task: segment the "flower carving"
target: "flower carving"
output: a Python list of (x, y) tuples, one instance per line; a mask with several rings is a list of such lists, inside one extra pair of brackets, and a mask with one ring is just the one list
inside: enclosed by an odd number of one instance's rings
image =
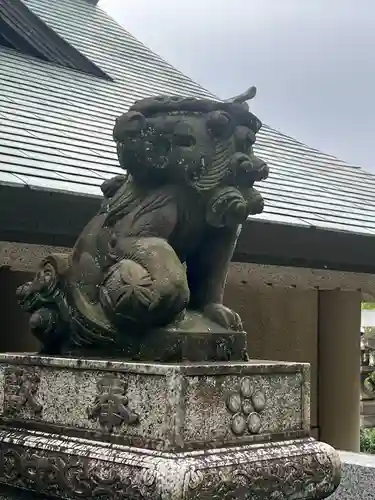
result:
[(140, 303), (146, 306), (152, 305), (153, 297), (153, 290), (152, 292), (153, 281), (148, 271), (140, 265), (129, 260), (125, 260), (122, 264), (120, 269), (120, 273), (123, 283), (123, 289), (121, 297), (121, 300), (132, 300), (133, 295)]
[(250, 377), (243, 377), (240, 383), (239, 391), (232, 392), (227, 396), (226, 405), (229, 411), (233, 414), (230, 426), (233, 434), (240, 436), (244, 434), (246, 429), (252, 434), (259, 434), (261, 427), (261, 416), (260, 414), (264, 409), (266, 405), (266, 398), (263, 391), (253, 388)]
[(143, 310), (152, 309), (155, 301), (158, 297), (155, 290), (153, 279), (147, 270), (139, 264), (128, 259), (124, 259), (113, 266), (105, 279), (101, 292), (102, 299), (109, 309), (113, 308), (118, 313), (122, 313), (128, 317), (132, 317), (132, 308), (142, 308)]

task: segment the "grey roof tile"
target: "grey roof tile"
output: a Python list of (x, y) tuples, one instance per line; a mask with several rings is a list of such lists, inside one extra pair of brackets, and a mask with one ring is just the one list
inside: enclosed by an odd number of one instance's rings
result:
[(27, 184), (26, 183), (16, 176), (10, 173), (6, 172), (0, 171), (0, 184), (4, 185), (13, 186), (24, 186)]
[[(103, 180), (122, 172), (117, 162), (112, 130), (116, 116), (125, 110), (137, 99), (158, 93), (215, 97), (148, 49), (97, 7), (84, 0), (23, 0), (45, 22), (114, 80), (113, 82), (28, 57), (11, 50), (0, 48), (0, 184), (20, 186), (27, 185), (33, 189), (54, 190), (89, 196), (100, 196), (100, 185)], [(265, 212), (255, 219), (277, 223), (375, 235), (375, 177), (356, 166), (351, 166), (331, 155), (325, 154), (303, 144), (265, 125), (257, 136), (256, 152), (269, 163), (271, 170), (269, 179), (258, 185), (266, 200)]]

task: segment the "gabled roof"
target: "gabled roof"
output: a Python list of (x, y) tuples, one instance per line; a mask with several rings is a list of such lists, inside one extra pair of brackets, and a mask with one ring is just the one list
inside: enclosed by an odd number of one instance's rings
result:
[[(168, 64), (138, 41), (97, 6), (87, 0), (23, 0), (25, 4), (59, 35), (110, 77), (110, 81), (33, 58), (0, 46), (0, 183), (20, 187), (25, 185), (37, 189), (63, 191), (92, 197), (101, 195), (99, 187), (103, 180), (119, 173), (112, 133), (115, 116), (127, 109), (136, 99), (159, 93), (213, 97), (210, 93)], [(265, 212), (256, 218), (269, 222), (375, 235), (375, 178), (360, 168), (349, 165), (332, 156), (317, 151), (265, 125), (258, 136), (256, 149), (259, 156), (268, 161), (271, 171), (269, 179), (258, 186), (266, 200)]]
[(110, 79), (105, 73), (60, 36), (27, 7), (25, 3), (21, 0), (0, 0), (0, 45), (17, 50), (25, 54), (50, 62), (88, 73), (98, 77)]

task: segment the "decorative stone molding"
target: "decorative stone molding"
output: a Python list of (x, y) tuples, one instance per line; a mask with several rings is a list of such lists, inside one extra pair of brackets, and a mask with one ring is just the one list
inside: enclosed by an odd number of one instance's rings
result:
[[(4, 384), (0, 386), (0, 401), (4, 399), (4, 409), (0, 408), (0, 424), (16, 420), (19, 425), (40, 430), (67, 433), (74, 428), (74, 436), (89, 438), (99, 438), (118, 444), (145, 447), (167, 451), (201, 449), (209, 446), (213, 448), (289, 438), (295, 439), (308, 436), (310, 428), (309, 396), (310, 392), (308, 365), (301, 363), (276, 363), (264, 361), (239, 362), (232, 365), (228, 362), (221, 363), (160, 364), (50, 357), (46, 356), (0, 354), (0, 381), (4, 379)], [(14, 380), (9, 380), (8, 373), (21, 373), (24, 381), (34, 381), (33, 385), (20, 384), (22, 410), (10, 416), (6, 410), (10, 394), (14, 388)], [(246, 423), (243, 432), (239, 432), (235, 423), (238, 419)], [(43, 407), (42, 415), (36, 413), (36, 403)], [(211, 407), (215, 401), (215, 410)]]
[[(309, 370), (307, 364), (264, 361), (172, 364), (142, 363), (43, 356), (0, 354), (0, 483), (49, 496), (74, 500), (84, 499), (117, 500), (128, 498), (143, 500), (203, 500), (260, 499), (283, 500), (294, 498), (319, 500), (330, 495), (338, 485), (340, 478), (340, 465), (337, 453), (329, 446), (310, 438), (309, 403)], [(233, 413), (242, 417), (246, 425), (246, 432), (233, 432)], [(16, 412), (9, 413), (7, 409), (18, 381)]]
[(170, 498), (177, 500), (210, 500), (214, 498), (225, 500), (248, 498), (249, 490), (254, 500), (265, 498), (273, 500), (286, 500), (296, 493), (300, 499), (313, 498), (317, 500), (328, 496), (338, 484), (340, 465), (335, 452), (329, 446), (310, 439), (282, 442), (276, 446), (269, 444), (256, 448), (249, 446), (240, 449), (227, 449), (209, 453), (202, 452), (180, 455), (152, 452), (144, 453), (140, 450), (120, 448), (113, 449), (104, 443), (97, 443), (38, 432), (13, 432), (11, 442), (9, 432), (0, 430), (2, 445), (0, 457), (0, 482), (46, 495), (72, 499), (95, 498), (118, 500), (125, 498), (136, 498), (142, 500), (162, 500)]

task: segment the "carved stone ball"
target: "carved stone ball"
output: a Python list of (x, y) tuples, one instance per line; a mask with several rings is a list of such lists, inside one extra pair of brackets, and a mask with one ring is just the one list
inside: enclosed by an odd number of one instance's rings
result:
[[(111, 266), (100, 288), (100, 300), (109, 318), (119, 326), (131, 327), (136, 324), (142, 326), (165, 324), (171, 320), (186, 307), (189, 299), (189, 290), (187, 282), (185, 269), (172, 249), (165, 240), (157, 238), (145, 238), (136, 244), (139, 252), (142, 257), (134, 258), (134, 252), (132, 247), (127, 248), (125, 257), (115, 264)], [(154, 254), (159, 256), (159, 260), (150, 257)]]
[(148, 271), (138, 263), (128, 259), (124, 259), (117, 265), (113, 267), (105, 280), (104, 285), (101, 290), (103, 300), (116, 314), (120, 314), (134, 320), (148, 310), (152, 309), (158, 299), (157, 293), (153, 286), (153, 281)]

